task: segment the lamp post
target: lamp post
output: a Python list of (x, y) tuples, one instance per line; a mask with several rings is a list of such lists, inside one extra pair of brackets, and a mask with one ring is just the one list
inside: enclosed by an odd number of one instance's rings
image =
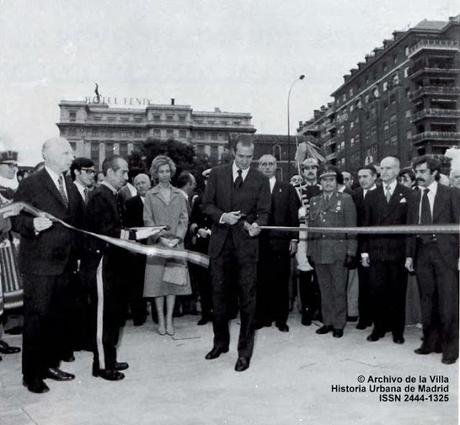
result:
[(290, 177), (291, 157), (291, 153), (290, 132), (290, 98), (291, 92), (295, 84), (299, 81), (304, 79), (306, 75), (302, 74), (300, 76), (293, 81), (290, 87), (288, 92), (287, 103), (287, 128), (288, 134), (287, 132), (288, 138), (287, 137), (288, 156), (288, 177)]

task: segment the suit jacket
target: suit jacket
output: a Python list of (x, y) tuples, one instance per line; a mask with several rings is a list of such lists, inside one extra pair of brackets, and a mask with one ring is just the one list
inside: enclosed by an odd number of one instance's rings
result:
[(126, 227), (140, 227), (144, 226), (143, 213), (144, 208), (144, 204), (139, 194), (135, 196), (129, 199), (125, 203), (125, 223), (124, 223)]
[[(433, 224), (460, 224), (460, 190), (453, 188), (438, 184), (437, 192), (434, 200), (433, 213)], [(458, 264), (459, 252), (459, 238), (458, 234), (434, 234), (433, 239), (437, 245), (443, 259), (449, 267), (456, 269)], [(419, 190), (412, 193), (409, 199), (407, 219), (407, 224), (418, 224), (419, 220), (419, 209), (422, 191)], [(416, 235), (410, 235), (407, 239), (406, 256), (415, 258), (417, 254), (417, 250)]]
[[(293, 186), (287, 183), (276, 180), (271, 196), (271, 208), (269, 218), (267, 224), (271, 226), (280, 226), (299, 227), (298, 210), (300, 206), (300, 200)], [(260, 242), (266, 244), (270, 244), (272, 248), (284, 250), (288, 248), (290, 240), (298, 238), (298, 233), (271, 230), (269, 231), (263, 231), (260, 236)]]
[[(58, 223), (54, 223), (50, 228), (35, 235), (32, 215), (23, 213), (12, 219), (14, 230), (21, 235), (19, 254), (19, 267), (21, 272), (47, 276), (61, 275), (70, 262), (75, 264), (79, 254), (79, 245), (80, 237), (76, 232), (68, 229)], [(84, 206), (78, 191), (69, 178), (65, 178), (65, 182), (68, 199), (68, 208), (58, 190), (45, 168), (22, 180), (14, 197), (14, 201), (24, 201), (41, 210), (47, 212), (73, 226), (82, 227)]]
[[(268, 179), (256, 169), (250, 169), (242, 185), (239, 190), (234, 190), (234, 186), (232, 170), (232, 163), (213, 168), (209, 177), (204, 197), (204, 212), (210, 216), (213, 223), (209, 249), (209, 255), (213, 258), (219, 256), (227, 238), (231, 235), (236, 249), (241, 250), (241, 254), (246, 256), (253, 261), (257, 261), (258, 249), (258, 237), (250, 237), (243, 225), (244, 220), (250, 223), (256, 222), (260, 225), (267, 225), (270, 209), (270, 191)], [(246, 217), (233, 226), (218, 223), (223, 213), (240, 210)]]
[[(387, 203), (382, 185), (367, 194), (365, 202), (365, 206), (363, 226), (378, 226), (401, 225), (406, 224), (407, 218), (407, 209), (408, 201), (412, 191), (399, 183), (396, 186), (389, 203)], [(405, 255), (405, 241), (406, 237), (403, 235), (364, 235), (362, 245), (362, 252), (369, 254), (371, 262), (376, 260), (389, 261), (404, 261)]]
[[(356, 227), (356, 210), (352, 199), (350, 195), (338, 192), (334, 192), (327, 202), (322, 194), (314, 197), (310, 200), (309, 227)], [(338, 261), (344, 261), (347, 255), (355, 256), (356, 252), (357, 244), (355, 236), (342, 233), (330, 234), (325, 234), (308, 232), (308, 250), (307, 254), (312, 257), (314, 262), (320, 264), (331, 264)]]
[[(363, 188), (359, 187), (353, 191), (352, 196), (356, 209), (357, 215), (357, 226), (359, 227), (363, 226), (365, 215), (365, 207), (364, 192)], [(363, 240), (365, 239), (365, 235), (357, 235), (358, 245), (358, 253), (362, 253), (362, 248)], [(369, 193), (369, 190), (366, 197)]]

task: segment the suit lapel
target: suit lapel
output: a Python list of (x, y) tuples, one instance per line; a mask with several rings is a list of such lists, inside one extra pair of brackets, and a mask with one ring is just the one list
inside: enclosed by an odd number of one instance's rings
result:
[[(67, 209), (67, 206), (62, 198), (62, 197), (56, 186), (50, 176), (46, 170), (47, 169), (43, 169), (42, 171), (41, 178), (43, 182), (43, 186), (49, 191), (62, 206)], [(67, 185), (67, 192), (69, 195), (69, 189)]]
[[(397, 184), (390, 199), (389, 203), (386, 202), (386, 199), (384, 195), (383, 196), (384, 201), (386, 205), (382, 219), (383, 220), (397, 207), (399, 203), (402, 198), (400, 195), (400, 189), (399, 184)], [(383, 194), (383, 189), (382, 192)]]
[(437, 219), (441, 213), (442, 209), (443, 206), (446, 205), (445, 196), (446, 192), (440, 183), (438, 183), (438, 186), (436, 194), (434, 201), (432, 222), (435, 223)]

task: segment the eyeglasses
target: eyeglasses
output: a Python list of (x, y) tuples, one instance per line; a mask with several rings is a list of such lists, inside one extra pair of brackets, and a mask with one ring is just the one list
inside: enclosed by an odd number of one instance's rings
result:
[(87, 174), (95, 175), (94, 174), (96, 173), (95, 169), (89, 168), (81, 168), (81, 171), (83, 171)]

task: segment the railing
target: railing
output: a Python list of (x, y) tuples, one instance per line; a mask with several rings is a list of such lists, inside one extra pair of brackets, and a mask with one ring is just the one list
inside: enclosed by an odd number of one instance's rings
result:
[(409, 68), (408, 73), (408, 77), (413, 77), (414, 75), (415, 74), (420, 72), (433, 73), (455, 74), (459, 72), (459, 68), (451, 67), (438, 67), (427, 65), (422, 65), (418, 66), (414, 66)]
[(452, 87), (444, 86), (423, 86), (414, 91), (409, 94), (409, 100), (413, 100), (423, 95), (431, 95), (429, 94), (435, 95), (439, 94), (450, 95), (460, 95), (460, 86), (450, 86)]
[(337, 157), (337, 152), (332, 152), (334, 153), (329, 154), (326, 156), (326, 160), (330, 160), (338, 158)]
[(420, 51), (426, 49), (454, 50), (460, 50), (460, 42), (456, 40), (441, 40), (428, 39), (419, 41), (416, 45), (409, 49), (408, 57), (411, 57)]
[(326, 126), (326, 130), (328, 131), (332, 130), (336, 128), (336, 124), (334, 120), (333, 122), (328, 123)]
[(447, 132), (439, 131), (427, 131), (417, 134), (413, 135), (411, 139), (413, 143), (419, 142), (423, 140), (453, 140), (460, 141), (460, 132), (455, 132), (445, 131)]
[(435, 117), (460, 118), (460, 109), (443, 109), (427, 108), (420, 111), (413, 113), (412, 118), (412, 122), (416, 121), (424, 117), (431, 117), (429, 116)]

